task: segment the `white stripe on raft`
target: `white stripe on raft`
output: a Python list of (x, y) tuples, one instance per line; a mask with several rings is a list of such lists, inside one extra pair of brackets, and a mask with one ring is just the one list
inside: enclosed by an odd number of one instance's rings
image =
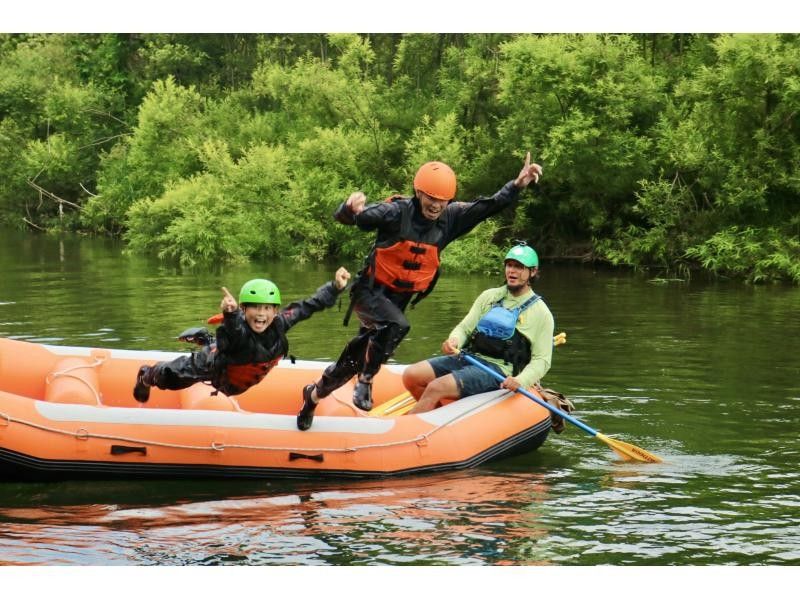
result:
[[(296, 416), (245, 412), (163, 409), (142, 409), (54, 403), (34, 401), (35, 406), (40, 415), (54, 422), (77, 422), (119, 424), (258, 429), (276, 431), (296, 431)], [(420, 419), (433, 426), (439, 426), (464, 417), (472, 417), (510, 395), (509, 391), (494, 391), (461, 399), (439, 409), (418, 415)], [(393, 418), (317, 416), (311, 429), (307, 432), (332, 433), (383, 434), (391, 430), (398, 421)]]

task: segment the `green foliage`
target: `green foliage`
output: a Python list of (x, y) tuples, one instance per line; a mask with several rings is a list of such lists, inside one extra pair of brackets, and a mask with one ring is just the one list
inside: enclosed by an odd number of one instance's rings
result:
[(800, 37), (794, 34), (603, 34), (0, 34), (0, 220), (48, 228), (81, 225), (88, 230), (126, 236), (131, 250), (152, 252), (185, 263), (284, 256), (300, 260), (361, 260), (373, 239), (356, 228), (334, 225), (330, 213), (352, 192), (361, 188), (373, 202), (395, 193), (408, 194), (419, 164), (432, 159), (447, 161), (458, 174), (458, 199), (489, 195), (518, 173), (527, 150), (544, 168), (544, 177), (516, 206), (483, 224), (443, 255), (447, 269), (492, 271), (509, 238), (525, 238), (543, 255), (588, 255), (617, 264), (678, 269), (694, 266), (755, 281), (783, 279), (797, 282), (800, 179), (800, 74)]
[(438, 71), (444, 48), (442, 36), (434, 34), (410, 34), (404, 36), (397, 47), (394, 58), (394, 72), (415, 89), (422, 91), (429, 91), (435, 88)]
[(463, 171), (464, 159), (464, 150), (462, 146), (462, 138), (463, 134), (454, 115), (452, 113), (435, 122), (428, 116), (423, 116), (420, 126), (415, 129), (405, 143), (405, 177), (410, 181), (421, 163), (434, 160), (445, 162), (458, 173)]
[(375, 54), (368, 40), (355, 34), (330, 34), (328, 38), (329, 45), (335, 58), (335, 63), (339, 71), (350, 79), (356, 80), (360, 79), (367, 80), (371, 66), (375, 61)]
[(790, 280), (796, 284), (800, 283), (800, 242), (798, 238), (785, 238), (777, 228), (760, 229), (752, 227), (741, 228), (733, 226), (715, 234), (705, 242), (687, 249), (687, 257), (697, 259), (703, 267), (713, 272), (741, 277), (753, 283), (781, 280)]
[(650, 176), (649, 130), (656, 120), (663, 97), (663, 81), (641, 58), (638, 46), (630, 36), (564, 35), (560, 36), (521, 36), (501, 45), (502, 61), (498, 100), (509, 112), (499, 127), (499, 141), (509, 154), (519, 155), (529, 148), (545, 167), (548, 186), (557, 189), (557, 200), (543, 218), (568, 218), (591, 235), (604, 236), (620, 225), (637, 181)]
[(140, 94), (135, 81), (136, 76), (128, 67), (140, 45), (138, 38), (131, 34), (70, 34), (65, 36), (64, 41), (72, 54), (81, 81), (102, 90), (102, 94), (113, 111), (121, 114), (125, 113), (127, 105), (136, 104), (140, 101), (143, 93)]
[(25, 128), (16, 123), (12, 118), (2, 118), (0, 122), (0, 170), (2, 174), (0, 178), (0, 220), (10, 223), (21, 223), (21, 216), (12, 198), (18, 198), (28, 191), (29, 187), (26, 183), (23, 164), (19, 161), (19, 148), (23, 147), (27, 141)]
[(11, 116), (22, 126), (38, 127), (42, 125), (40, 118), (41, 114), (40, 100), (47, 95), (47, 90), (62, 81), (78, 81), (78, 75), (62, 36), (37, 35), (28, 37), (18, 43), (0, 60), (0, 114), (3, 118)]
[[(681, 109), (668, 112), (660, 130), (665, 142), (662, 147), (670, 152), (662, 159), (669, 159), (680, 172), (687, 172), (708, 195), (711, 203), (729, 213), (747, 217), (768, 208), (768, 188), (797, 193), (799, 180), (785, 167), (798, 161), (798, 125), (794, 116), (798, 106), (798, 77), (796, 67), (800, 54), (800, 45), (795, 37), (785, 41), (774, 35), (719, 36), (714, 45), (717, 55), (716, 63), (700, 69), (694, 77), (682, 81), (676, 88), (676, 101)], [(690, 148), (687, 161), (683, 158), (685, 146)]]
[(367, 132), (340, 128), (317, 131), (317, 135), (306, 139), (298, 144), (297, 160), (292, 163), (292, 175), (291, 196), (297, 203), (299, 218), (314, 223), (314, 233), (306, 238), (306, 258), (320, 259), (329, 254), (358, 261), (365, 254), (370, 240), (355, 227), (331, 226), (333, 211), (356, 189), (362, 190), (371, 201), (380, 201), (397, 190), (379, 182), (391, 177), (390, 173), (378, 171), (381, 165), (373, 163), (373, 139)]
[[(280, 197), (286, 184), (285, 155), (280, 148), (257, 147), (239, 166), (234, 164), (222, 144), (205, 144), (199, 150), (209, 172), (176, 181), (157, 199), (144, 198), (134, 203), (128, 213), (128, 239), (131, 250), (157, 252), (161, 257), (178, 259), (184, 265), (211, 261), (242, 260), (258, 255), (274, 255), (286, 248), (287, 240), (272, 226), (284, 210)], [(257, 164), (258, 176), (253, 176), (253, 164)]]
[(796, 280), (798, 264), (794, 242), (798, 237), (797, 208), (800, 156), (800, 132), (795, 116), (800, 106), (797, 66), (800, 52), (797, 36), (759, 35), (721, 35), (712, 42), (715, 60), (678, 82), (670, 105), (662, 113), (654, 134), (660, 171), (672, 181), (644, 180), (633, 211), (644, 219), (640, 225), (632, 225), (616, 239), (600, 242), (599, 247), (611, 261), (638, 264), (645, 258), (667, 265), (688, 257), (711, 271), (741, 276), (755, 282), (778, 278)]
[(253, 92), (261, 98), (263, 108), (275, 113), (281, 120), (280, 135), (288, 137), (290, 133), (294, 135), (306, 136), (317, 127), (333, 127), (343, 120), (358, 118), (357, 110), (348, 110), (349, 106), (358, 104), (359, 96), (350, 85), (350, 81), (341, 73), (333, 71), (328, 64), (315, 60), (301, 59), (291, 70), (272, 63), (266, 63), (253, 74)]
[(6, 221), (21, 217), (47, 225), (62, 227), (66, 224), (61, 218), (60, 208), (74, 209), (87, 194), (85, 188), (93, 187), (99, 160), (97, 148), (113, 136), (114, 128), (97, 118), (97, 114), (106, 110), (109, 104), (104, 91), (93, 84), (82, 82), (71, 35), (35, 36), (21, 36), (7, 46), (0, 64), (0, 114), (3, 123), (0, 132), (4, 138), (3, 148), (0, 152), (0, 179), (4, 180), (0, 188), (0, 213)]
[(166, 39), (152, 38), (147, 40), (139, 53), (145, 64), (143, 71), (144, 76), (151, 80), (160, 80), (172, 77), (178, 82), (184, 84), (190, 84), (202, 75), (204, 63), (210, 58), (204, 51), (177, 41), (173, 41), (169, 35)]
[(157, 197), (171, 183), (198, 170), (199, 166), (196, 153), (192, 151), (193, 141), (203, 136), (202, 99), (194, 89), (181, 87), (169, 78), (155, 83), (152, 90), (145, 98), (139, 110), (138, 123), (133, 134), (103, 156), (97, 184), (100, 196), (91, 198), (87, 203), (84, 218), (87, 225), (106, 230), (118, 230), (127, 210), (137, 199)]
[(495, 126), (498, 120), (498, 116), (502, 117), (503, 111), (498, 102), (498, 91), (500, 68), (500, 58), (499, 45), (511, 37), (504, 34), (478, 34), (469, 36), (466, 40), (466, 47), (451, 46), (445, 49), (443, 63), (439, 73), (439, 86), (441, 91), (436, 97), (436, 103), (440, 112), (453, 112), (460, 115), (462, 124), (466, 127), (476, 127), (483, 128), (496, 135)]
[(444, 270), (477, 273), (495, 273), (502, 270), (503, 257), (507, 248), (495, 244), (494, 239), (498, 235), (499, 225), (495, 219), (490, 219), (480, 224), (468, 234), (449, 246), (442, 256), (442, 265)]
[(682, 254), (687, 242), (687, 227), (697, 209), (689, 190), (677, 181), (670, 182), (663, 180), (652, 182), (644, 179), (641, 183), (641, 190), (636, 195), (637, 201), (631, 210), (642, 218), (643, 225), (631, 224), (614, 238), (600, 240), (597, 244), (597, 248), (612, 264), (641, 265), (654, 265), (669, 269), (675, 268), (678, 256)]
[[(156, 251), (161, 257), (176, 258), (182, 265), (190, 265), (223, 257), (232, 260), (241, 259), (246, 253), (241, 246), (240, 236), (234, 230), (230, 234), (220, 235), (213, 225), (219, 215), (225, 213), (225, 198), (220, 185), (211, 175), (201, 175), (169, 188), (158, 200), (142, 199), (132, 206), (129, 212), (129, 230), (127, 237), (130, 251)], [(248, 219), (244, 212), (232, 214), (237, 224), (248, 224)]]

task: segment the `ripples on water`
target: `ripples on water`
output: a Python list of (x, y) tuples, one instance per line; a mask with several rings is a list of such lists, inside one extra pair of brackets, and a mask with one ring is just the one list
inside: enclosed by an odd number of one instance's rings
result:
[[(457, 475), (403, 482), (357, 483), (323, 487), (309, 485), (298, 492), (266, 492), (259, 496), (195, 501), (164, 505), (64, 505), (45, 508), (13, 507), (0, 510), (3, 557), (7, 563), (114, 564), (213, 564), (236, 563), (259, 564), (478, 564), (501, 560), (508, 544), (520, 536), (539, 536), (535, 512), (527, 508), (542, 498), (538, 478), (518, 475)], [(103, 494), (114, 491), (112, 484)], [(129, 491), (137, 486), (126, 484)]]
[[(798, 289), (698, 282), (652, 285), (639, 276), (546, 265), (537, 288), (554, 312), (558, 330), (567, 330), (568, 344), (558, 349), (546, 383), (573, 398), (578, 416), (596, 429), (659, 455), (664, 464), (621, 464), (607, 447), (574, 428), (551, 438), (536, 453), (458, 473), (366, 482), (151, 481), (26, 484), (0, 482), (0, 563), (22, 565), (229, 564), (594, 565), (707, 565), (800, 565), (800, 492), (798, 423), (800, 416), (800, 329)], [(333, 273), (333, 265), (253, 264), (203, 272), (179, 272), (155, 263), (121, 257), (116, 246), (26, 236), (19, 242), (0, 237), (0, 335), (46, 343), (132, 349), (182, 350), (173, 337), (184, 328), (200, 324), (218, 307), (218, 287), (265, 275), (280, 281), (283, 296), (304, 297)], [(430, 356), (479, 292), (497, 279), (445, 275), (433, 296), (408, 313), (413, 329), (394, 357), (406, 364)], [(315, 316), (314, 325), (292, 329), (292, 346), (299, 358), (334, 359), (353, 327), (341, 329), (341, 312)]]
[[(652, 447), (668, 460), (660, 465), (625, 464), (614, 460), (601, 447), (580, 445), (580, 458), (554, 457), (548, 465), (519, 459), (505, 462), (507, 471), (474, 471), (404, 480), (310, 484), (292, 488), (224, 482), (230, 490), (244, 489), (244, 496), (177, 499), (168, 494), (188, 494), (173, 484), (143, 483), (54, 484), (40, 487), (36, 502), (45, 506), (16, 505), (0, 509), (0, 557), (4, 564), (156, 564), (179, 565), (222, 564), (364, 564), (463, 565), (486, 564), (797, 564), (800, 560), (800, 529), (795, 517), (800, 497), (785, 492), (798, 486), (797, 476), (771, 475), (762, 466), (729, 456), (683, 455), (671, 452), (668, 444)], [(57, 504), (70, 498), (83, 504)], [(132, 501), (135, 496), (150, 497), (150, 501)], [(744, 522), (740, 514), (744, 507), (750, 515)], [(752, 498), (757, 485), (759, 498)]]

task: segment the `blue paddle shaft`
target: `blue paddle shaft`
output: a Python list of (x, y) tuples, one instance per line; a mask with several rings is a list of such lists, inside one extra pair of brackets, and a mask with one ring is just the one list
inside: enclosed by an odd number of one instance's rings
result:
[[(580, 428), (592, 436), (596, 436), (598, 432), (578, 419), (540, 399), (524, 388), (520, 387), (516, 391), (552, 412), (557, 414), (574, 425)], [(461, 355), (470, 363), (480, 368), (494, 377), (500, 382), (504, 381), (505, 377), (483, 363), (468, 353), (461, 351)]]

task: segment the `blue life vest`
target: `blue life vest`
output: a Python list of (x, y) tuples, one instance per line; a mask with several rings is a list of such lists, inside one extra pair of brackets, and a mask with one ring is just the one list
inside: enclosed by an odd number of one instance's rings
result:
[(513, 336), (520, 313), (524, 311), (531, 305), (542, 298), (534, 293), (532, 297), (516, 308), (510, 309), (502, 307), (502, 299), (495, 304), (481, 319), (476, 326), (477, 331), (491, 338), (503, 340), (509, 339)]
[(535, 294), (517, 308), (509, 309), (502, 307), (502, 299), (495, 304), (479, 321), (467, 344), (467, 349), (490, 357), (499, 358), (512, 365), (512, 375), (517, 375), (525, 366), (530, 361), (531, 351), (530, 341), (515, 329), (520, 314), (542, 297)]

